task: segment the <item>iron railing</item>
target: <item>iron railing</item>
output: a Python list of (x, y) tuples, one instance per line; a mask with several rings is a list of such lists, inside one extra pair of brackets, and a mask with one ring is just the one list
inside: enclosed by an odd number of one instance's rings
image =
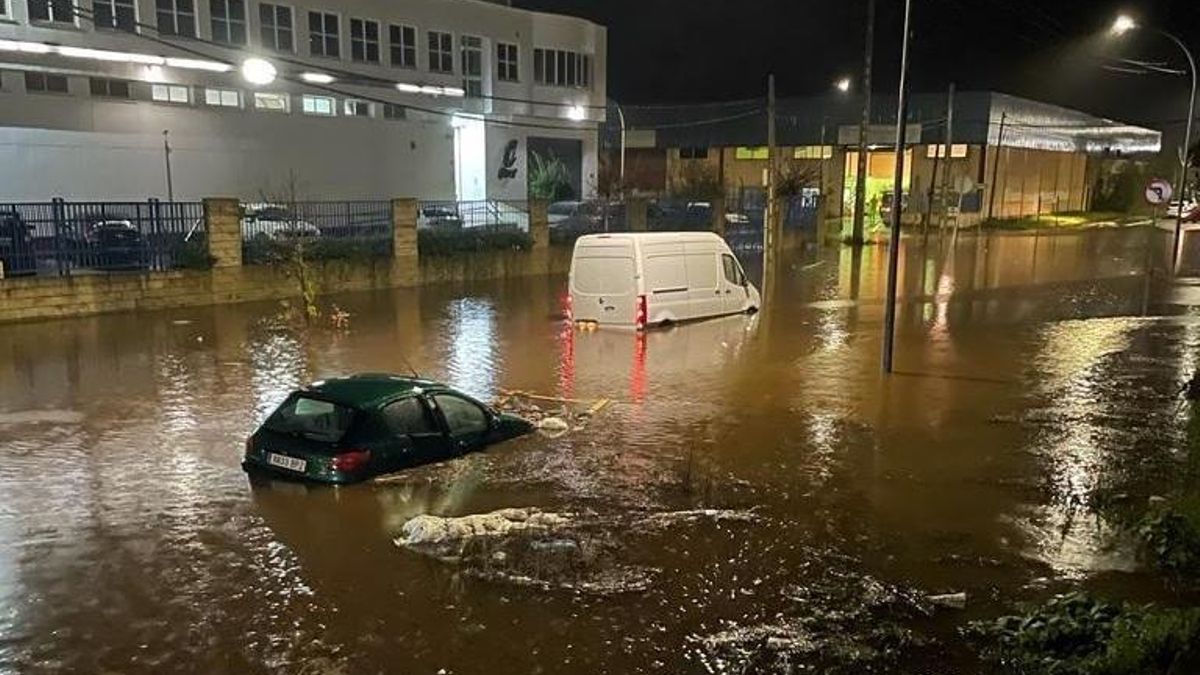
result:
[(485, 227), (493, 231), (529, 231), (529, 205), (527, 201), (513, 200), (491, 200), (457, 201), (427, 200), (419, 202), (417, 225), (419, 230), (430, 230), (447, 231)]
[(47, 202), (0, 203), (0, 259), (6, 276), (38, 274), (61, 276), (121, 271), (164, 270), (209, 265), (203, 205), (198, 202), (164, 202), (154, 199), (143, 202), (78, 202), (55, 199)]
[(243, 203), (241, 207), (241, 223), (243, 262), (250, 264), (273, 262), (301, 250), (306, 258), (385, 257), (392, 255), (393, 228), (391, 202), (384, 200), (367, 201), (298, 201), (283, 203)]
[(629, 230), (628, 211), (625, 204), (619, 201), (594, 200), (590, 201), (569, 201), (550, 203), (547, 210), (547, 218), (551, 244), (571, 244), (582, 235), (610, 232), (621, 232)]

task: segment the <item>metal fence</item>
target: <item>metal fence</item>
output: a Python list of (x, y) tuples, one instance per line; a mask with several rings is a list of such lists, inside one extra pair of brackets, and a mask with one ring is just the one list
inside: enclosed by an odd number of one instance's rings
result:
[(198, 202), (164, 202), (157, 200), (142, 202), (71, 202), (56, 198), (49, 202), (23, 203), (0, 203), (0, 258), (5, 276), (40, 275), (72, 275), (137, 270), (164, 270), (185, 267), (207, 267), (209, 263), (203, 205)]
[(428, 229), (444, 231), (477, 228), (487, 228), (494, 231), (529, 231), (529, 205), (527, 201), (507, 200), (448, 201), (431, 200), (420, 202), (418, 208), (418, 229)]
[(390, 200), (368, 201), (300, 201), (285, 203), (243, 203), (241, 207), (241, 224), (243, 263), (254, 264), (277, 261), (302, 247), (305, 257), (316, 259), (355, 257), (386, 257), (392, 255), (392, 213)]
[(593, 200), (591, 201), (573, 201), (555, 202), (548, 205), (547, 216), (551, 244), (571, 244), (582, 235), (610, 232), (629, 231), (628, 212), (625, 204), (619, 201)]

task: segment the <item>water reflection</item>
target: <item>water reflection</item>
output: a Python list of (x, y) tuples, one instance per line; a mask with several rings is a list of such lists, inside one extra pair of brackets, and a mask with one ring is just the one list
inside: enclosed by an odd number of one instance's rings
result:
[[(1108, 553), (1113, 537), (1085, 511), (1095, 491), (1141, 485), (1146, 457), (1160, 463), (1183, 444), (1174, 400), (1146, 393), (1173, 387), (1194, 369), (1200, 329), (1194, 319), (1134, 320), (1146, 305), (1144, 234), (1104, 232), (1080, 236), (976, 237), (905, 244), (896, 364), (907, 374), (883, 379), (877, 370), (887, 249), (839, 249), (784, 262), (765, 312), (638, 334), (618, 331), (577, 332), (558, 318), (563, 279), (534, 279), (338, 297), (352, 317), (350, 331), (284, 330), (268, 322), (275, 305), (250, 305), (6, 327), (0, 334), (0, 456), (0, 669), (21, 672), (300, 672), (305, 666), (333, 672), (466, 672), (562, 670), (580, 672), (689, 671), (696, 637), (795, 613), (789, 593), (811, 592), (815, 578), (864, 589), (872, 576), (932, 590), (966, 589), (985, 612), (994, 597), (1015, 597), (1029, 579), (1047, 573), (1089, 579), (1096, 570), (1127, 568), (1128, 558)], [(557, 439), (532, 436), (446, 463), (342, 490), (273, 481), (249, 486), (239, 467), (240, 439), (291, 390), (321, 376), (356, 371), (405, 371), (408, 363), (486, 398), (511, 388), (612, 403), (582, 429)], [(458, 567), (398, 550), (391, 542), (407, 519), (421, 513), (466, 514), (513, 506), (538, 506), (606, 522), (604, 554), (657, 571), (655, 585), (641, 593), (598, 600), (473, 580)], [(699, 508), (751, 510), (753, 522), (697, 519), (651, 537), (628, 526), (648, 513)]]

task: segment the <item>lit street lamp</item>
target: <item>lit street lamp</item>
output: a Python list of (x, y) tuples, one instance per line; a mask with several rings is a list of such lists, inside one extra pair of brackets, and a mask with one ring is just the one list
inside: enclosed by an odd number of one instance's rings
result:
[(842, 77), (835, 82), (835, 87), (839, 92), (844, 93), (849, 92), (852, 83), (850, 77)]
[[(1186, 201), (1190, 145), (1197, 90), (1197, 69), (1195, 59), (1185, 43), (1173, 34), (1158, 28), (1151, 29), (1167, 38), (1180, 48), (1188, 60), (1191, 84), (1185, 128), (1184, 140), (1179, 160), (1180, 162), (1179, 175), (1177, 183), (1179, 204), (1177, 211), (1172, 250), (1172, 270), (1176, 272), (1178, 268), (1184, 205)], [(1129, 15), (1120, 15), (1115, 20), (1110, 30), (1113, 35), (1120, 36), (1139, 27), (1138, 23)]]
[(274, 65), (270, 62), (264, 59), (256, 57), (251, 57), (243, 61), (241, 68), (241, 76), (250, 84), (259, 86), (271, 84), (276, 79), (277, 71)]

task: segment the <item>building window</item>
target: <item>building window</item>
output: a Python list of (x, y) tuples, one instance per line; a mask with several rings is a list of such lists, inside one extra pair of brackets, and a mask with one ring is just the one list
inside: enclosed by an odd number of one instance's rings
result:
[(537, 48), (534, 51), (534, 82), (540, 85), (586, 88), (591, 87), (591, 56), (571, 51)]
[(254, 109), (259, 110), (273, 112), (281, 112), (285, 113), (289, 111), (289, 95), (282, 93), (258, 92), (253, 93)]
[(416, 30), (413, 26), (401, 25), (389, 25), (389, 32), (391, 65), (396, 67), (413, 68), (417, 67), (417, 55)]
[(25, 88), (27, 92), (69, 93), (67, 76), (62, 75), (38, 72), (24, 72)]
[(308, 16), (310, 44), (310, 53), (314, 56), (322, 56), (336, 58), (340, 58), (339, 18), (336, 14), (324, 12), (310, 11)]
[(356, 99), (346, 99), (344, 102), (344, 113), (346, 116), (371, 117), (371, 105), (368, 101)]
[(517, 82), (519, 79), (519, 70), (518, 45), (509, 43), (497, 43), (497, 80), (507, 82)]
[(278, 51), (289, 52), (294, 51), (293, 30), (293, 17), (291, 8), (286, 6), (263, 3), (259, 5), (260, 37), (264, 47)]
[(681, 147), (679, 150), (679, 155), (681, 159), (707, 159), (708, 155), (708, 147)]
[(153, 84), (151, 88), (151, 96), (153, 101), (168, 103), (186, 104), (190, 102), (190, 91), (187, 86), (179, 85)]
[(793, 149), (793, 159), (810, 160), (831, 159), (833, 155), (833, 147), (828, 145), (817, 145), (813, 146), (798, 146)]
[(375, 21), (362, 19), (351, 19), (350, 23), (351, 41), (351, 52), (352, 60), (359, 62), (376, 63), (380, 61), (379, 23)]
[(336, 113), (335, 99), (333, 97), (312, 95), (302, 95), (302, 113), (309, 115), (332, 116)]
[(461, 54), (460, 58), (463, 75), (463, 88), (467, 97), (483, 97), (483, 84), (482, 80), (483, 72), (482, 62), (483, 58), (483, 43), (481, 37), (464, 35), (460, 37)]
[(130, 90), (128, 81), (94, 77), (89, 79), (89, 86), (91, 95), (98, 97), (126, 99), (130, 99)]
[(156, 0), (157, 29), (160, 35), (172, 35), (186, 37), (196, 37), (195, 14), (193, 0)]
[(210, 106), (227, 107), (237, 108), (241, 106), (241, 99), (239, 90), (211, 88), (205, 88), (205, 103)]
[[(946, 155), (946, 148), (945, 144), (935, 144), (927, 146), (927, 158), (932, 159), (936, 157), (945, 159)], [(965, 158), (968, 154), (968, 148), (967, 144), (951, 144), (951, 158)]]
[(31, 21), (70, 24), (75, 25), (75, 9), (73, 0), (28, 0), (29, 17)]
[(429, 71), (436, 72), (453, 73), (453, 52), (452, 37), (450, 33), (428, 31), (428, 40)]
[(385, 119), (398, 120), (402, 120), (406, 118), (406, 111), (404, 107), (399, 105), (387, 103), (383, 105), (383, 116)]
[(247, 33), (245, 0), (210, 0), (211, 29), (213, 41), (233, 45), (247, 45)]
[(764, 146), (754, 147), (743, 147), (736, 148), (735, 153), (735, 158), (739, 160), (764, 160), (768, 159), (768, 148)]
[(134, 0), (93, 0), (93, 21), (96, 28), (121, 30), (132, 32), (136, 32), (136, 13)]

